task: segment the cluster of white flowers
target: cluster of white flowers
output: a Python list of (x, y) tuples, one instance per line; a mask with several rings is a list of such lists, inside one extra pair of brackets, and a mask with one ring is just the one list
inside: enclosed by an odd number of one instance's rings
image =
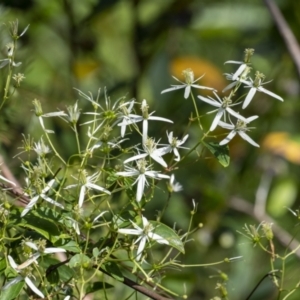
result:
[(13, 258), (9, 254), (8, 257), (9, 263), (11, 267), (15, 272), (20, 275), (7, 282), (2, 288), (2, 290), (6, 290), (11, 286), (19, 282), (24, 280), (29, 288), (37, 295), (42, 298), (45, 298), (44, 294), (37, 288), (30, 278), (30, 277), (34, 277), (29, 267), (32, 263), (38, 264), (37, 259), (42, 255), (57, 253), (66, 252), (66, 250), (62, 248), (56, 248), (52, 247), (46, 248), (41, 249), (38, 245), (32, 242), (28, 241), (24, 244), (37, 252), (31, 255), (26, 261), (19, 265), (17, 265)]
[[(237, 112), (233, 110), (233, 107), (242, 103), (240, 102), (235, 103), (232, 99), (239, 87), (243, 84), (245, 88), (249, 88), (249, 91), (243, 102), (242, 109), (245, 109), (250, 103), (257, 92), (262, 92), (278, 100), (283, 101), (281, 97), (263, 87), (267, 82), (263, 82), (265, 77), (261, 72), (256, 72), (254, 80), (250, 77), (251, 68), (249, 67), (251, 63), (250, 60), (254, 52), (254, 49), (246, 49), (245, 54), (244, 61), (227, 61), (226, 63), (237, 64), (241, 65), (234, 74), (225, 74), (227, 79), (233, 81), (223, 91), (223, 92), (228, 90), (234, 88), (228, 97), (224, 96), (222, 100), (215, 91), (211, 88), (201, 86), (196, 83), (201, 77), (194, 81), (194, 75), (192, 70), (188, 69), (183, 72), (186, 80), (184, 83), (180, 81), (182, 85), (177, 85), (162, 91), (162, 93), (173, 91), (181, 88), (185, 88), (184, 98), (187, 99), (191, 92), (191, 87), (202, 89), (209, 89), (213, 90), (214, 96), (217, 98), (198, 96), (199, 99), (217, 108), (214, 110), (207, 113), (216, 113), (215, 117), (210, 127), (209, 131), (215, 130), (217, 126), (230, 130), (229, 134), (218, 144), (223, 145), (228, 144), (237, 133), (239, 135), (245, 140), (254, 146), (258, 147), (260, 146), (245, 133), (253, 128), (247, 126), (247, 124), (259, 117), (257, 116), (253, 116), (246, 118), (241, 115)], [(231, 116), (235, 117), (236, 121), (235, 125), (231, 120)], [(229, 119), (230, 124), (225, 122), (227, 118)], [(177, 78), (173, 77), (178, 81), (179, 81)], [(223, 118), (224, 121), (220, 120)]]

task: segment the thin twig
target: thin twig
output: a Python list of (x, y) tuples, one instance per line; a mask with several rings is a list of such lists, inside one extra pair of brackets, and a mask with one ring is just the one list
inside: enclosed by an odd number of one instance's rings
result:
[(297, 69), (298, 75), (300, 78), (300, 49), (299, 44), (296, 39), (288, 24), (281, 13), (276, 4), (273, 0), (264, 0), (265, 3), (270, 12), (271, 15), (282, 37), (293, 60), (295, 64)]
[[(294, 251), (298, 246), (299, 248), (299, 242), (291, 235), (281, 227), (277, 225), (273, 219), (268, 215), (266, 213), (262, 215), (254, 213), (254, 206), (249, 203), (245, 200), (237, 197), (233, 197), (229, 202), (229, 206), (234, 209), (238, 211), (242, 212), (252, 217), (258, 221), (259, 222), (263, 222), (263, 221), (274, 224), (273, 225), (273, 231), (274, 235), (282, 245), (288, 248), (292, 251)], [(300, 257), (300, 251), (296, 251), (295, 254), (299, 259)]]

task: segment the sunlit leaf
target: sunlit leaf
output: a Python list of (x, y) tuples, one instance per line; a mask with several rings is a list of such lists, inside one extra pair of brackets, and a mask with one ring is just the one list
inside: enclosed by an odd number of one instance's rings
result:
[(205, 143), (207, 142), (202, 141), (203, 145), (214, 155), (222, 166), (225, 167), (229, 166), (230, 162), (229, 148), (228, 145), (221, 146), (217, 143), (213, 142)]
[(69, 263), (69, 266), (72, 268), (79, 267), (88, 268), (91, 264), (91, 259), (87, 256), (83, 254), (75, 254), (71, 259)]
[(12, 285), (8, 288), (4, 290), (1, 291), (0, 298), (2, 300), (12, 300), (17, 299), (18, 296), (22, 290), (25, 283), (24, 281), (21, 281), (17, 283)]
[(154, 227), (154, 233), (158, 234), (159, 235), (168, 241), (170, 246), (174, 247), (182, 253), (184, 253), (185, 252), (183, 244), (180, 238), (173, 229), (162, 223), (155, 221), (149, 221)]

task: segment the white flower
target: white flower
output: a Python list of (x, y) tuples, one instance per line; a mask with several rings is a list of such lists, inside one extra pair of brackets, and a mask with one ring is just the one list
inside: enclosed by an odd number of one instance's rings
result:
[(125, 171), (115, 173), (117, 175), (125, 177), (133, 177), (137, 176), (137, 178), (133, 184), (133, 185), (137, 183), (137, 187), (136, 200), (139, 202), (142, 198), (145, 186), (146, 185), (148, 185), (147, 178), (148, 177), (156, 179), (160, 179), (164, 178), (169, 180), (170, 176), (162, 174), (161, 174), (157, 171), (150, 170), (151, 166), (147, 167), (147, 162), (143, 159), (141, 159), (136, 162), (137, 166), (137, 168), (136, 169), (131, 167), (125, 166)]
[(165, 152), (163, 148), (157, 149), (158, 142), (157, 144), (154, 140), (155, 139), (149, 138), (147, 138), (147, 139), (143, 145), (143, 146), (145, 153), (139, 154), (132, 157), (124, 161), (124, 165), (125, 164), (129, 162), (141, 159), (146, 157), (149, 156), (154, 160), (164, 167), (166, 168), (167, 166), (167, 164), (162, 157), (162, 155), (166, 154), (168, 152)]
[(252, 57), (254, 53), (254, 49), (248, 48), (250, 49), (245, 49), (244, 54), (245, 52), (244, 61), (226, 61), (225, 64), (227, 63), (236, 64), (240, 64), (240, 66), (236, 72), (232, 75), (232, 80), (237, 80), (240, 75), (245, 76), (244, 70), (245, 71), (246, 69), (246, 73), (248, 73), (250, 69), (246, 67), (249, 66), (251, 58)]
[(172, 85), (172, 88), (169, 88), (162, 91), (161, 94), (164, 93), (180, 89), (185, 89), (184, 93), (184, 97), (186, 100), (189, 96), (191, 91), (191, 87), (202, 89), (214, 90), (215, 89), (196, 84), (194, 84), (204, 76), (204, 75), (195, 80), (194, 79), (194, 74), (192, 70), (191, 69), (187, 69), (182, 72), (185, 78), (185, 82), (183, 82), (176, 78), (177, 77), (172, 76), (175, 80), (183, 84), (179, 85)]
[(255, 75), (255, 80), (253, 81), (250, 77), (250, 81), (244, 80), (239, 80), (243, 83), (246, 84), (246, 88), (249, 87), (250, 89), (248, 94), (245, 99), (242, 107), (243, 109), (247, 107), (250, 103), (254, 96), (257, 91), (262, 92), (278, 100), (283, 101), (283, 98), (268, 90), (263, 87), (262, 86), (262, 85), (267, 83), (268, 82), (264, 83), (263, 82), (265, 76), (257, 71)]
[(125, 121), (130, 120), (130, 115), (134, 105), (135, 101), (133, 99), (132, 101), (124, 103), (119, 106), (119, 108), (122, 112), (122, 117), (121, 115), (122, 121), (119, 123), (122, 123), (121, 128), (121, 137), (124, 137), (126, 130), (127, 122)]
[(51, 150), (44, 142), (42, 138), (41, 138), (39, 142), (38, 143), (34, 143), (34, 147), (33, 149), (37, 154), (37, 155), (42, 157), (47, 156), (45, 155), (51, 152)]
[(232, 104), (232, 100), (227, 97), (225, 97), (222, 99), (214, 92), (215, 95), (218, 101), (217, 101), (211, 97), (207, 98), (202, 96), (198, 96), (199, 99), (213, 106), (218, 107), (218, 108), (219, 109), (208, 112), (208, 113), (212, 113), (217, 111), (217, 113), (211, 125), (210, 130), (211, 131), (213, 131), (217, 126), (223, 115), (225, 116), (225, 121), (226, 119), (226, 112), (236, 117), (236, 118), (245, 120), (243, 117), (233, 110), (230, 108), (233, 106), (240, 104), (240, 102)]
[(52, 187), (55, 182), (55, 179), (53, 179), (49, 181), (45, 187), (41, 192), (41, 193), (33, 197), (29, 203), (28, 203), (24, 209), (21, 214), (21, 217), (25, 216), (33, 207), (37, 202), (39, 199), (40, 198), (41, 198), (46, 201), (63, 209), (65, 207), (52, 199), (46, 195), (47, 193)]
[(28, 241), (24, 243), (29, 247), (39, 252), (35, 253), (35, 256), (37, 256), (37, 258), (42, 254), (48, 254), (55, 253), (66, 252), (66, 250), (62, 248), (58, 248), (52, 247), (44, 248), (43, 246), (39, 246), (32, 242)]
[(230, 140), (232, 140), (234, 136), (238, 133), (242, 138), (251, 144), (256, 147), (260, 146), (250, 138), (245, 132), (250, 130), (251, 128), (247, 128), (247, 124), (254, 120), (258, 118), (258, 116), (253, 116), (248, 118), (244, 120), (238, 119), (236, 125), (230, 124), (224, 123), (226, 122), (219, 121), (219, 125), (224, 128), (227, 129), (231, 130), (231, 131), (227, 136), (226, 138), (222, 140), (222, 141), (218, 144), (223, 145), (227, 144)]
[(167, 131), (167, 133), (169, 144), (167, 146), (160, 149), (162, 155), (166, 154), (167, 153), (173, 152), (175, 156), (175, 161), (180, 161), (180, 155), (178, 149), (178, 148), (187, 149), (189, 149), (185, 147), (181, 147), (182, 143), (183, 145), (187, 139), (189, 135), (185, 135), (182, 140), (180, 140), (177, 138), (173, 137), (173, 132), (168, 133)]
[(65, 189), (67, 189), (79, 186), (81, 185), (80, 191), (78, 204), (79, 208), (81, 208), (83, 204), (86, 191), (87, 190), (92, 189), (100, 191), (105, 193), (109, 195), (111, 194), (110, 191), (109, 191), (104, 188), (100, 186), (95, 184), (94, 182), (97, 181), (99, 174), (98, 172), (90, 176), (87, 176), (87, 172), (86, 171), (82, 171), (80, 175), (80, 179), (82, 182), (82, 184), (75, 184), (65, 187)]
[(70, 221), (73, 228), (77, 234), (78, 235), (80, 235), (80, 231), (79, 224), (77, 221), (70, 217), (66, 217), (66, 219), (68, 219)]
[(140, 228), (138, 225), (131, 221), (132, 224), (135, 229), (118, 229), (118, 232), (124, 234), (135, 235), (140, 236), (136, 239), (135, 244), (139, 242), (139, 244), (137, 252), (137, 260), (140, 260), (143, 251), (146, 245), (147, 240), (149, 243), (149, 239), (151, 239), (161, 244), (169, 244), (169, 242), (165, 239), (159, 235), (153, 232), (155, 229), (151, 223), (144, 217), (142, 215), (143, 228)]
[(182, 190), (183, 190), (183, 188), (181, 184), (175, 181), (175, 177), (174, 174), (172, 174), (169, 181), (168, 188), (168, 189), (170, 193), (174, 192), (178, 192)]
[(247, 68), (248, 64), (240, 61), (233, 61), (229, 60), (231, 61), (226, 61), (225, 64), (228, 63), (236, 64), (240, 64), (240, 66), (237, 70), (232, 76), (232, 80), (237, 80), (239, 76), (243, 73), (246, 68)]
[[(170, 120), (165, 118), (154, 116), (151, 115), (155, 113), (153, 112), (149, 114), (148, 111), (149, 106), (148, 106), (146, 101), (145, 98), (142, 102), (141, 108), (142, 112), (142, 116), (137, 115), (133, 114), (130, 114), (124, 118), (122, 122), (117, 125), (122, 127), (121, 128), (127, 127), (125, 126), (135, 123), (139, 123), (137, 122), (143, 121), (143, 142), (145, 142), (148, 136), (148, 120), (164, 121), (165, 122), (173, 123), (174, 122)], [(124, 130), (126, 129), (122, 129), (120, 130)]]
[(67, 114), (62, 111), (55, 112), (49, 113), (44, 114), (42, 108), (41, 104), (39, 100), (35, 99), (32, 103), (33, 103), (35, 111), (35, 113), (38, 118), (41, 125), (41, 126), (46, 133), (54, 133), (54, 131), (46, 129), (44, 125), (43, 118), (52, 117), (59, 117), (68, 116)]
[[(21, 281), (24, 280), (29, 288), (36, 294), (40, 297), (43, 298), (45, 298), (44, 294), (36, 287), (28, 276), (24, 271), (25, 276), (21, 274), (21, 275), (13, 279), (6, 284), (2, 289), (4, 290), (15, 284), (16, 284)], [(29, 262), (30, 259), (21, 265), (18, 266), (15, 262), (12, 257), (8, 255), (8, 259), (11, 266), (17, 273), (23, 272), (22, 270), (26, 267), (27, 267), (32, 263), (36, 261), (36, 259), (37, 258), (33, 259)]]

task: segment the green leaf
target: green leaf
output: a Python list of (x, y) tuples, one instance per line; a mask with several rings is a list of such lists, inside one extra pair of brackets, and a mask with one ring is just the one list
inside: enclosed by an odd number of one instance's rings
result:
[(22, 224), (21, 222), (20, 226), (31, 229), (40, 234), (52, 242), (52, 236), (56, 236), (60, 235), (60, 232), (55, 222), (53, 222), (47, 219), (41, 218), (32, 214), (27, 214), (23, 219)]
[(114, 287), (113, 285), (103, 282), (94, 282), (92, 285), (88, 286), (86, 290), (86, 294), (92, 293), (97, 291), (99, 290), (106, 289)]
[(83, 254), (75, 254), (71, 259), (69, 263), (70, 268), (79, 267), (87, 268), (91, 266), (91, 259), (87, 256)]
[(5, 258), (4, 258), (0, 260), (0, 274), (1, 274), (5, 271), (7, 264), (6, 266), (6, 262)]
[(15, 284), (14, 284), (8, 288), (4, 290), (1, 291), (0, 298), (2, 300), (11, 300), (16, 299), (22, 290), (25, 283), (23, 280), (19, 282)]
[(123, 275), (118, 266), (118, 265), (112, 262), (107, 262), (102, 265), (101, 268), (102, 269), (108, 273), (114, 278), (119, 281), (123, 282), (124, 280), (124, 279)]
[(164, 224), (161, 223), (156, 221), (149, 221), (152, 225), (155, 228), (153, 232), (159, 235), (168, 241), (170, 246), (171, 246), (174, 248), (175, 248), (182, 253), (185, 253), (184, 246), (180, 238), (175, 232), (174, 230)]
[(71, 241), (66, 244), (61, 246), (58, 246), (70, 252), (76, 253), (80, 253), (80, 249), (78, 245), (75, 241)]
[(230, 162), (229, 149), (228, 145), (221, 146), (217, 143), (213, 142), (205, 143), (207, 142), (202, 141), (202, 143), (217, 159), (222, 166), (225, 167), (229, 166)]
[(285, 178), (275, 183), (273, 188), (272, 188), (269, 196), (267, 209), (270, 214), (278, 218), (287, 213), (288, 210), (284, 208), (287, 207), (292, 207), (295, 202), (297, 198), (298, 190), (298, 182), (292, 178)]
[[(75, 272), (67, 265), (62, 263), (56, 259), (48, 256), (44, 256), (42, 260), (41, 260), (39, 264), (46, 272), (47, 278), (50, 282), (55, 284), (56, 283), (60, 280), (60, 281), (65, 282), (69, 281), (75, 274)], [(56, 277), (58, 276), (59, 278)]]

